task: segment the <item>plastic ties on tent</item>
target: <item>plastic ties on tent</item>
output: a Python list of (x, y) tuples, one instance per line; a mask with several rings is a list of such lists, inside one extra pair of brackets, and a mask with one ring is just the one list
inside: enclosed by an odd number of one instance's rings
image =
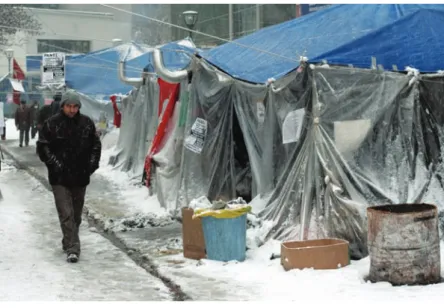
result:
[(236, 218), (248, 213), (252, 210), (251, 206), (246, 205), (241, 207), (235, 208), (230, 208), (217, 210), (205, 209), (196, 209), (194, 212), (193, 219), (205, 217), (212, 217), (220, 219), (225, 219)]

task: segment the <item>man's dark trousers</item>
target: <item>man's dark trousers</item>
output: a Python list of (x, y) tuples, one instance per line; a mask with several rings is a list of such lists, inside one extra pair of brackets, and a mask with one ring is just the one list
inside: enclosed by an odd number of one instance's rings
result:
[(86, 187), (67, 187), (59, 185), (52, 186), (55, 202), (63, 235), (62, 243), (63, 249), (69, 254), (73, 254), (80, 255), (79, 227), (82, 220), (82, 212), (84, 204), (86, 189)]
[(29, 135), (30, 129), (28, 128), (26, 129), (20, 129), (20, 145), (23, 145), (23, 141), (25, 141), (25, 145), (29, 145)]

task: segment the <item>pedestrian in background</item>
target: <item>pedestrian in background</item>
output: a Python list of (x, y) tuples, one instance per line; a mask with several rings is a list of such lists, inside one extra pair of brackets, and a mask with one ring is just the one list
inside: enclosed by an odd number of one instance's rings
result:
[(15, 122), (16, 128), (20, 131), (20, 135), (19, 146), (21, 147), (23, 146), (23, 142), (24, 140), (26, 146), (30, 145), (29, 144), (29, 135), (31, 124), (31, 113), (30, 109), (26, 105), (26, 101), (22, 100), (20, 103), (20, 105), (17, 109), (15, 115)]

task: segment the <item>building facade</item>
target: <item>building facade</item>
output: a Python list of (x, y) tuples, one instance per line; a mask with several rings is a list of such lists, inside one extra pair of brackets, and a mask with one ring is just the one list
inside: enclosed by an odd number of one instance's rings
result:
[[(265, 27), (290, 20), (297, 16), (297, 4), (172, 4), (168, 5), (150, 4), (134, 4), (133, 11), (141, 15), (157, 19), (186, 28), (182, 13), (189, 10), (197, 11), (199, 15), (194, 30), (210, 35), (192, 34), (192, 37), (198, 47), (213, 47), (224, 43), (228, 40), (235, 39), (249, 34)], [(145, 43), (150, 43), (154, 45), (182, 39), (190, 35), (187, 30), (172, 26), (161, 25), (140, 16), (136, 16), (133, 20), (139, 30), (145, 33)], [(153, 28), (162, 30), (153, 31)], [(157, 36), (156, 33), (163, 33)]]
[[(94, 4), (31, 4), (27, 6), (30, 14), (34, 16), (40, 23), (42, 27), (40, 34), (33, 36), (26, 36), (21, 32), (16, 33), (15, 45), (11, 46), (14, 51), (14, 57), (20, 66), (28, 73), (33, 74), (37, 72), (28, 71), (26, 63), (26, 57), (54, 51), (63, 52), (67, 54), (74, 54), (85, 53), (111, 47), (113, 39), (119, 38), (126, 42), (131, 41), (132, 37), (132, 15)], [(7, 59), (3, 56), (0, 66), (0, 75), (3, 76), (8, 73), (9, 67)], [(131, 5), (113, 5), (127, 10), (131, 11)]]

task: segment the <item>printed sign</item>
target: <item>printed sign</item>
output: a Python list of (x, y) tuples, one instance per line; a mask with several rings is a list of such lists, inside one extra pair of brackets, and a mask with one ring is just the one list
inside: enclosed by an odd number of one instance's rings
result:
[(302, 127), (303, 121), (305, 114), (305, 110), (302, 108), (289, 112), (285, 119), (282, 128), (283, 144), (286, 144), (299, 141), (300, 136), (302, 131)]
[(207, 121), (203, 119), (199, 118), (197, 118), (192, 126), (190, 134), (186, 137), (185, 142), (185, 148), (195, 153), (200, 154), (202, 151), (207, 133), (207, 127), (208, 129)]
[(358, 149), (364, 141), (372, 127), (371, 120), (367, 119), (359, 119), (361, 120), (338, 121), (334, 122), (334, 133), (335, 143), (338, 150), (347, 160)]
[(57, 84), (65, 84), (65, 54), (58, 52), (51, 53), (44, 53), (42, 57), (42, 85)]

